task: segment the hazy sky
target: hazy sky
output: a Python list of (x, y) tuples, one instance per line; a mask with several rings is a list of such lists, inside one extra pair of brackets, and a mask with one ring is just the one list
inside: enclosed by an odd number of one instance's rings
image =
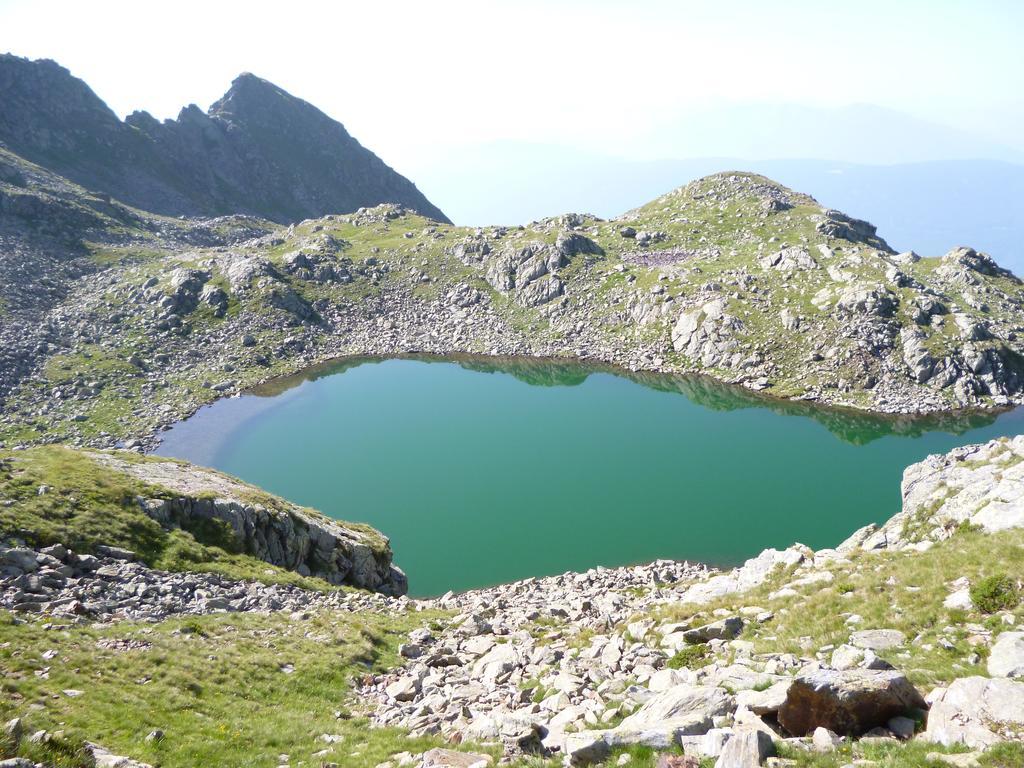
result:
[(1024, 45), (1024, 3), (1017, 0), (838, 2), (789, 0), (724, 2), (568, 0), (559, 2), (433, 1), (337, 2), (138, 2), (0, 0), (0, 49), (33, 58), (54, 58), (85, 80), (120, 115), (142, 108), (161, 118), (174, 116), (188, 102), (209, 106), (240, 71), (252, 71), (316, 105), (345, 124), (352, 134), (398, 168), (435, 146), (505, 139), (564, 144), (625, 157), (645, 157), (652, 152), (651, 139), (696, 113), (739, 104), (762, 103), (832, 107), (858, 103), (877, 104), (977, 134), (1018, 150), (1024, 149)]

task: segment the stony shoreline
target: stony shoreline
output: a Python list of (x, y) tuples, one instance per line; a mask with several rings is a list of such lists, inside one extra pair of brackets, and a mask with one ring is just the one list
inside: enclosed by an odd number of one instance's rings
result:
[[(931, 646), (894, 628), (847, 613), (843, 641), (797, 651), (763, 649), (792, 609), (884, 557), (919, 558), (965, 534), (997, 538), (1024, 527), (1024, 436), (959, 449), (908, 467), (903, 482), (904, 510), (884, 526), (866, 526), (833, 549), (814, 551), (798, 544), (784, 550), (767, 550), (735, 569), (718, 571), (686, 562), (658, 561), (640, 566), (593, 569), (419, 600), (348, 591), (320, 593), (191, 573), (160, 573), (134, 562), (133, 553), (107, 549), (97, 557), (75, 555), (58, 546), (39, 551), (22, 547), (0, 550), (5, 573), (0, 607), (79, 621), (160, 620), (169, 616), (248, 611), (291, 613), (372, 611), (386, 615), (429, 613), (431, 621), (410, 633), (401, 648), (402, 666), (361, 679), (354, 706), (364, 709), (375, 725), (443, 738), (449, 743), (500, 744), (507, 758), (560, 758), (568, 765), (593, 765), (626, 745), (679, 750), (724, 767), (790, 764), (770, 755), (777, 749), (825, 753), (848, 746), (923, 742), (970, 747), (975, 758), (993, 744), (1024, 737), (1024, 639), (1005, 610), (1000, 624), (967, 625), (968, 649), (953, 680), (921, 691), (895, 664), (915, 645)], [(454, 749), (451, 756), (398, 755), (389, 765), (464, 765), (458, 760), (491, 758)], [(944, 600), (950, 610), (975, 610), (968, 582), (949, 573)], [(681, 606), (695, 618), (675, 618)]]

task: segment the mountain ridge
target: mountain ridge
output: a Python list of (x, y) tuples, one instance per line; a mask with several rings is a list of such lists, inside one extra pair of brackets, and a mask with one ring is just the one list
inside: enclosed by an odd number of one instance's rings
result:
[(250, 214), (283, 224), (385, 203), (402, 205), (446, 224), (450, 220), (411, 183), (352, 137), (343, 126), (312, 105), (249, 73), (242, 73), (206, 113), (194, 104), (184, 107), (176, 119), (161, 122), (144, 111), (133, 112), (122, 122), (88, 85), (52, 59), (32, 61), (4, 53), (0, 57), (0, 142), (14, 153), (87, 187), (153, 213), (178, 216)]

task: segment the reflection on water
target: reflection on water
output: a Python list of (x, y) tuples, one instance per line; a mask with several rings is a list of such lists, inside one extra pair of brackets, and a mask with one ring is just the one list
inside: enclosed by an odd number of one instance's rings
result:
[(769, 547), (785, 547), (797, 540), (812, 547), (833, 546), (865, 523), (884, 521), (900, 509), (900, 476), (907, 465), (956, 446), (1022, 432), (1024, 410), (917, 417), (888, 417), (776, 399), (702, 378), (638, 373), (552, 360), (430, 357), (413, 359), (348, 359), (210, 405), (166, 433), (160, 453), (210, 465), (337, 518), (369, 523), (390, 536), (398, 564), (408, 572), (412, 595), (435, 594), (527, 577), (671, 557), (731, 566)]
[[(705, 376), (668, 374), (652, 372), (633, 372), (612, 366), (551, 359), (508, 357), (410, 355), (406, 358), (428, 363), (456, 363), (463, 368), (477, 372), (507, 374), (531, 386), (554, 387), (572, 387), (582, 385), (593, 373), (608, 373), (631, 381), (653, 390), (680, 394), (693, 403), (715, 411), (731, 411), (748, 408), (768, 409), (778, 414), (811, 418), (820, 423), (838, 438), (855, 445), (863, 445), (882, 437), (893, 435), (913, 437), (936, 431), (959, 435), (994, 423), (1000, 411), (967, 410), (919, 415), (909, 414), (877, 414), (850, 408), (830, 407), (806, 401), (786, 400), (733, 385), (724, 384)], [(364, 365), (375, 364), (394, 358), (350, 357), (313, 367), (295, 375), (276, 379), (251, 390), (250, 394), (262, 397), (274, 397), (307, 381), (314, 381)]]

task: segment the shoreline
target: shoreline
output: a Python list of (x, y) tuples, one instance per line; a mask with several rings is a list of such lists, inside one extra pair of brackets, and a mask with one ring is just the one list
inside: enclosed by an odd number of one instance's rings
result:
[[(665, 365), (653, 368), (631, 367), (599, 357), (580, 357), (551, 354), (518, 354), (454, 351), (401, 350), (397, 351), (350, 352), (318, 358), (290, 373), (277, 373), (260, 379), (243, 389), (219, 392), (209, 401), (200, 404), (142, 434), (125, 437), (111, 447), (124, 447), (133, 442), (141, 443), (145, 454), (152, 454), (163, 443), (160, 435), (178, 424), (189, 420), (202, 410), (226, 399), (241, 396), (272, 397), (304, 382), (336, 373), (336, 369), (350, 364), (377, 363), (389, 360), (411, 360), (429, 363), (450, 363), (477, 362), (494, 366), (501, 371), (503, 363), (541, 366), (549, 364), (588, 369), (588, 373), (604, 373), (628, 379), (638, 376), (650, 376), (706, 382), (755, 401), (752, 406), (773, 409), (800, 408), (856, 418), (875, 419), (886, 423), (938, 421), (975, 417), (997, 417), (1024, 405), (1024, 397), (1008, 405), (974, 406), (952, 409), (927, 409), (915, 411), (883, 411), (847, 403), (837, 403), (806, 396), (786, 397), (761, 389), (755, 389), (740, 382), (726, 380), (705, 372), (674, 369)], [(274, 392), (262, 393), (260, 389), (274, 388)]]

